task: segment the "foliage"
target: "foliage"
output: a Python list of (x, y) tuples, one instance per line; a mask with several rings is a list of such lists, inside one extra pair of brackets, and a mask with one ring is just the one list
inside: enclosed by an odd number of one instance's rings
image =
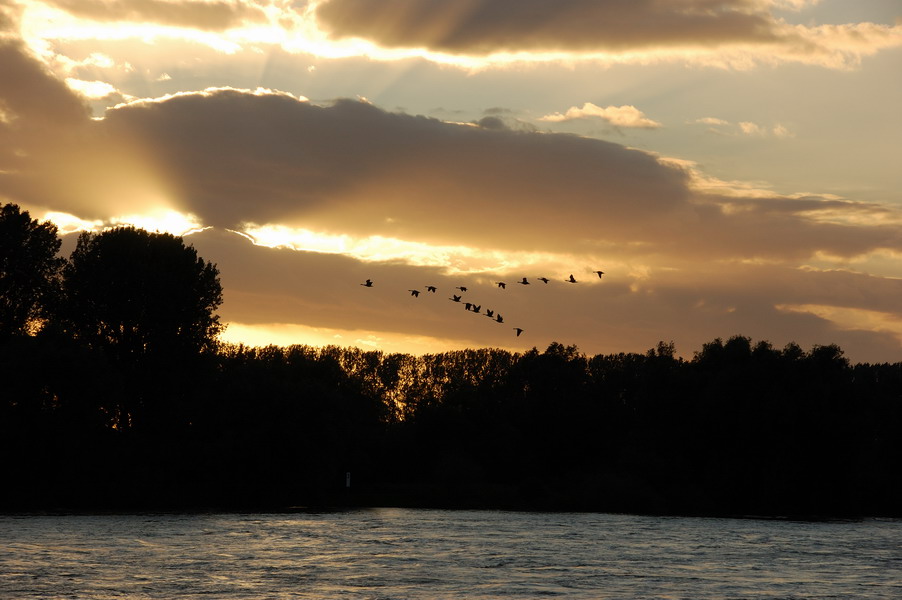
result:
[(66, 325), (74, 336), (88, 346), (110, 351), (117, 360), (128, 362), (155, 355), (182, 357), (213, 348), (221, 326), (215, 311), (222, 302), (222, 291), (216, 266), (199, 258), (193, 247), (185, 246), (181, 238), (162, 233), (152, 233), (129, 226), (96, 233), (82, 232), (64, 273), (64, 289), (66, 308)]
[(65, 260), (56, 256), (61, 244), (57, 236), (57, 228), (50, 222), (41, 223), (32, 219), (27, 211), (22, 211), (14, 204), (0, 205), (0, 339), (32, 332), (49, 317), (53, 302), (58, 296), (59, 275)]

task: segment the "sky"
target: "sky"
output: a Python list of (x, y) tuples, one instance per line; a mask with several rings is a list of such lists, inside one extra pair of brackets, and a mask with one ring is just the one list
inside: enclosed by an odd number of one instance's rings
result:
[(643, 351), (672, 340), (679, 355), (690, 358), (704, 343), (739, 335), (781, 346), (838, 344), (852, 362), (902, 362), (902, 3), (898, 0), (51, 0), (0, 0), (0, 197), (58, 225), (68, 253), (80, 232), (127, 224), (180, 235), (219, 268), (223, 289), (223, 340), (254, 345), (333, 345), (418, 354), (487, 347), (523, 351), (559, 342), (591, 355)]

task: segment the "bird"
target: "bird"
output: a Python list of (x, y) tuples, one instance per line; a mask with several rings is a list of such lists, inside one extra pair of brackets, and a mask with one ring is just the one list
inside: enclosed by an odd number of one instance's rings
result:
[(492, 318), (494, 317), (494, 310), (490, 309), (486, 309), (486, 311), (485, 313), (487, 317)]
[(523, 277), (521, 281), (517, 282), (523, 285), (529, 285), (530, 283), (529, 281), (528, 283), (527, 277)]
[(499, 323), (503, 323), (503, 318), (501, 314), (499, 314), (495, 317), (495, 321)]
[(426, 287), (427, 291), (434, 293), (435, 293), (437, 289), (436, 286), (429, 286), (427, 285)]
[(473, 304), (469, 302), (463, 304), (465, 304), (465, 310), (470, 311)]
[(496, 282), (496, 285), (500, 288), (505, 290), (506, 284), (505, 282)]
[(420, 293), (420, 291), (419, 290), (411, 289), (412, 290), (407, 290), (410, 292), (411, 296), (418, 297)]
[(451, 298), (449, 298), (449, 299), (455, 302), (460, 302), (461, 300), (461, 296), (459, 295), (453, 295), (453, 293)]
[(369, 279), (368, 278), (365, 282), (360, 284), (361, 285), (367, 287), (373, 287), (373, 282)]
[(568, 280), (564, 280), (570, 283), (578, 283), (577, 281), (571, 273), (570, 276)]
[(481, 310), (481, 305), (473, 305), (472, 310), (472, 312), (479, 314)]
[(544, 282), (542, 283), (547, 284), (549, 281), (549, 279), (545, 277), (539, 277), (538, 280)]
[(518, 327), (515, 327), (513, 328), (516, 332), (517, 337), (519, 337), (524, 330), (523, 329)]
[(604, 273), (604, 271), (598, 270), (597, 271), (593, 271), (597, 274), (600, 279)]
[(463, 286), (457, 286), (459, 287), (454, 288), (460, 290), (461, 292), (465, 292), (469, 289), (467, 287)]

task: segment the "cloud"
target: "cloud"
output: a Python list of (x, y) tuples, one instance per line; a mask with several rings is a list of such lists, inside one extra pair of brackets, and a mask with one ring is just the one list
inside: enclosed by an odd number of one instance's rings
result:
[(77, 17), (108, 22), (150, 22), (168, 26), (189, 27), (207, 31), (222, 31), (239, 26), (247, 22), (265, 22), (265, 14), (260, 7), (248, 2), (237, 0), (206, 1), (202, 0), (43, 0), (48, 4), (63, 10)]
[(711, 117), (706, 117), (704, 118), (697, 119), (693, 122), (698, 123), (712, 125), (729, 125), (728, 121), (719, 118)]
[(169, 209), (196, 216), (201, 224), (240, 230), (248, 225), (279, 225), (326, 235), (345, 235), (357, 241), (375, 237), (437, 247), (468, 247), (483, 252), (581, 254), (694, 259), (798, 261), (820, 254), (850, 258), (881, 249), (902, 250), (898, 218), (889, 208), (879, 212), (871, 205), (816, 196), (801, 198), (710, 185), (689, 167), (611, 142), (568, 135), (475, 126), (386, 111), (365, 102), (344, 99), (322, 106), (279, 92), (214, 89), (125, 104), (108, 112), (104, 120), (87, 122), (80, 136), (30, 159), (29, 175), (7, 175), (7, 189), (17, 191), (25, 201), (40, 204), (53, 197), (56, 210), (88, 219), (108, 220), (121, 216), (121, 197), (149, 209)]
[(582, 119), (599, 119), (618, 127), (639, 128), (653, 129), (661, 127), (661, 124), (646, 117), (643, 112), (631, 105), (600, 107), (592, 103), (586, 102), (581, 109), (575, 106), (568, 109), (565, 114), (557, 113), (541, 117), (537, 120), (551, 122), (563, 122)]
[(317, 5), (316, 14), (320, 26), (334, 39), (361, 38), (386, 48), (420, 48), (453, 55), (484, 56), (501, 53), (559, 53), (615, 55), (626, 61), (678, 57), (738, 66), (761, 60), (787, 60), (841, 66), (880, 49), (902, 44), (902, 29), (867, 23), (810, 27), (789, 25), (771, 12), (775, 8), (802, 8), (807, 2), (778, 2), (767, 0), (681, 0), (677, 1), (637, 0), (631, 2), (587, 0), (458, 0), (327, 0)]
[[(854, 202), (840, 204), (814, 196), (804, 206), (776, 194), (742, 203), (719, 190), (699, 189), (692, 171), (642, 151), (609, 142), (570, 135), (471, 126), (387, 111), (361, 101), (343, 100), (320, 106), (283, 94), (222, 89), (121, 106), (96, 125), (103, 137), (119, 141), (138, 140), (164, 174), (183, 211), (198, 215), (205, 223), (238, 229), (245, 222), (282, 224), (326, 233), (339, 232), (359, 237), (378, 236), (439, 245), (465, 245), (522, 251), (542, 247), (549, 251), (564, 252), (627, 243), (648, 254), (706, 255), (713, 252), (724, 258), (802, 258), (823, 250), (834, 255), (855, 255), (883, 247), (899, 248), (899, 233), (890, 225), (865, 228), (842, 223), (841, 214), (860, 215), (863, 206)], [(830, 210), (830, 223), (812, 218), (812, 214)]]
[(115, 95), (121, 97), (117, 89), (108, 83), (100, 81), (89, 81), (73, 78), (67, 78), (66, 82), (69, 87), (87, 98), (95, 98), (93, 99), (103, 98)]
[(20, 119), (31, 127), (42, 127), (51, 128), (73, 123), (79, 123), (88, 113), (86, 105), (67, 88), (66, 84), (55, 77), (36, 59), (28, 52), (23, 43), (15, 39), (0, 40), (0, 99), (6, 113)]
[[(98, 127), (114, 139), (140, 139), (166, 167), (187, 210), (214, 224), (238, 229), (242, 222), (304, 224), (328, 231), (344, 231), (362, 235), (380, 235), (433, 243), (483, 243), (488, 238), (500, 247), (520, 247), (525, 234), (542, 234), (548, 228), (575, 229), (576, 237), (592, 237), (583, 212), (607, 210), (607, 222), (619, 222), (635, 211), (650, 212), (676, 208), (687, 193), (684, 172), (661, 165), (654, 156), (610, 143), (569, 136), (477, 127), (385, 111), (364, 102), (344, 100), (323, 107), (282, 94), (251, 94), (235, 90), (212, 90), (202, 94), (184, 94), (161, 101), (131, 103), (111, 111)], [(531, 222), (510, 212), (513, 205), (521, 211), (551, 212), (542, 222)]]
[(743, 135), (753, 137), (764, 137), (787, 138), (795, 137), (795, 134), (784, 125), (779, 123), (769, 126), (756, 123), (749, 121), (743, 121), (734, 125), (728, 121), (722, 119), (711, 117), (697, 119), (692, 123), (712, 125), (709, 131), (714, 133), (723, 134)]

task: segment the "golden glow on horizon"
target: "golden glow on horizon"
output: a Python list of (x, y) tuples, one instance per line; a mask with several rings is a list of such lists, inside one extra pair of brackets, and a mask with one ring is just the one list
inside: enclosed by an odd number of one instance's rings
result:
[(292, 345), (357, 347), (363, 350), (378, 350), (388, 353), (401, 353), (419, 355), (480, 347), (484, 346), (476, 341), (460, 339), (446, 339), (378, 331), (329, 329), (286, 323), (248, 324), (229, 322), (219, 338), (223, 342), (250, 346), (288, 346)]

